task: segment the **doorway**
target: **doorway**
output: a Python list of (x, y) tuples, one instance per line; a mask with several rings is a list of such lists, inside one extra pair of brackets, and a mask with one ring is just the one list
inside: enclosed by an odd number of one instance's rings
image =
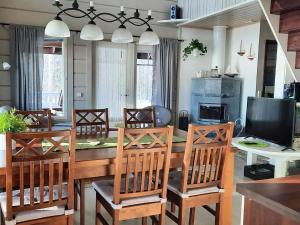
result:
[(262, 96), (265, 97), (274, 98), (275, 77), (276, 71), (277, 51), (277, 42), (273, 40), (266, 40), (265, 51), (264, 71), (263, 82), (263, 89)]

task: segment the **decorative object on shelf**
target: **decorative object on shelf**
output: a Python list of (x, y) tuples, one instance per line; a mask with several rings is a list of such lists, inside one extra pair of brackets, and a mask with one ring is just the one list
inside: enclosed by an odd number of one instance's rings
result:
[(255, 59), (255, 54), (253, 53), (252, 46), (253, 48), (252, 44), (252, 42), (250, 46), (250, 51), (248, 57), (249, 60), (252, 61)]
[(224, 75), (226, 75), (226, 76), (234, 78), (234, 77), (239, 75), (238, 70), (237, 72), (236, 68), (231, 68), (231, 67), (229, 64), (226, 70)]
[(184, 62), (189, 56), (190, 55), (197, 56), (199, 55), (204, 56), (207, 52), (207, 47), (202, 43), (200, 43), (198, 39), (192, 39), (192, 40), (188, 46), (184, 48), (183, 53), (183, 58)]
[[(121, 6), (120, 11), (117, 15), (111, 14), (113, 13), (103, 12), (97, 13), (97, 10), (95, 9), (93, 1), (90, 1), (90, 7), (85, 11), (79, 8), (78, 0), (74, 0), (72, 7), (67, 8), (63, 8), (63, 4), (60, 3), (60, 0), (55, 0), (54, 6), (60, 10), (54, 19), (48, 23), (45, 30), (45, 34), (48, 36), (60, 38), (65, 38), (70, 37), (70, 30), (66, 23), (62, 20), (61, 16), (65, 15), (75, 19), (88, 18), (90, 22), (84, 26), (81, 31), (80, 38), (84, 40), (94, 41), (103, 40), (104, 38), (103, 32), (101, 28), (97, 26), (95, 20), (98, 19), (107, 23), (118, 22), (120, 23), (119, 27), (113, 33), (112, 38), (112, 42), (119, 43), (129, 43), (133, 41), (133, 36), (131, 32), (127, 30), (125, 24), (130, 24), (139, 27), (143, 26), (147, 26), (146, 31), (140, 36), (139, 43), (142, 45), (159, 45), (159, 38), (157, 34), (153, 31), (149, 23), (153, 19), (151, 15), (152, 14), (151, 10), (148, 10), (148, 16), (144, 19), (140, 17), (140, 14), (137, 8), (133, 16), (127, 17), (124, 10), (124, 6)], [(76, 12), (76, 14), (71, 14), (71, 12)]]
[(170, 19), (172, 20), (177, 19), (181, 19), (182, 13), (182, 9), (177, 5), (171, 5), (170, 10)]
[(243, 42), (241, 39), (239, 52), (236, 53), (241, 56), (242, 56), (246, 53), (245, 50), (244, 48), (243, 50)]
[(219, 73), (219, 69), (217, 65), (216, 67), (211, 69), (211, 72), (210, 77), (215, 78), (220, 78), (221, 76)]
[(199, 78), (207, 77), (208, 75), (209, 73), (210, 75), (210, 71), (200, 70), (202, 71), (199, 71), (196, 73), (196, 77)]
[[(12, 111), (0, 113), (0, 167), (5, 167), (6, 165), (6, 133), (9, 132), (23, 132), (25, 131), (27, 127), (25, 122), (23, 121), (23, 117), (19, 115), (15, 114), (15, 110), (10, 110)], [(16, 146), (16, 145), (15, 141), (13, 144), (12, 142), (13, 148), (14, 150)]]

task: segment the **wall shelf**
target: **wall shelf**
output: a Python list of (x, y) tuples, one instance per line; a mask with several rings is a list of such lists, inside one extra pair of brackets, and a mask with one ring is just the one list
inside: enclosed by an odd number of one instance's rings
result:
[(157, 21), (157, 23), (164, 24), (173, 24), (175, 25), (186, 22), (189, 20), (187, 19), (171, 19), (167, 20), (161, 20)]

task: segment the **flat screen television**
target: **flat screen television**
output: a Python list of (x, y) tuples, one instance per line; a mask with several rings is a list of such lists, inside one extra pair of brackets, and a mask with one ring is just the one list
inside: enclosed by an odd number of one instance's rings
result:
[(288, 147), (291, 147), (293, 143), (295, 122), (296, 108), (296, 100), (283, 99), (263, 98), (248, 97), (247, 108), (246, 120), (246, 124), (245, 131), (247, 135), (259, 138), (270, 141), (277, 144)]

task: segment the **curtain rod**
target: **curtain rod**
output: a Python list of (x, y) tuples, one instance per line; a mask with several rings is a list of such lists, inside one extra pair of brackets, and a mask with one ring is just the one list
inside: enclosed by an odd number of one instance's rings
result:
[[(6, 23), (1, 23), (0, 21), (0, 25), (3, 26), (9, 26), (14, 24)], [(70, 31), (78, 33), (82, 32), (79, 30), (70, 29)], [(134, 38), (139, 38), (141, 37), (137, 35), (133, 35)], [(176, 39), (180, 42), (183, 42), (185, 40), (180, 39)], [(106, 34), (110, 34), (110, 35), (113, 33), (103, 33)]]

